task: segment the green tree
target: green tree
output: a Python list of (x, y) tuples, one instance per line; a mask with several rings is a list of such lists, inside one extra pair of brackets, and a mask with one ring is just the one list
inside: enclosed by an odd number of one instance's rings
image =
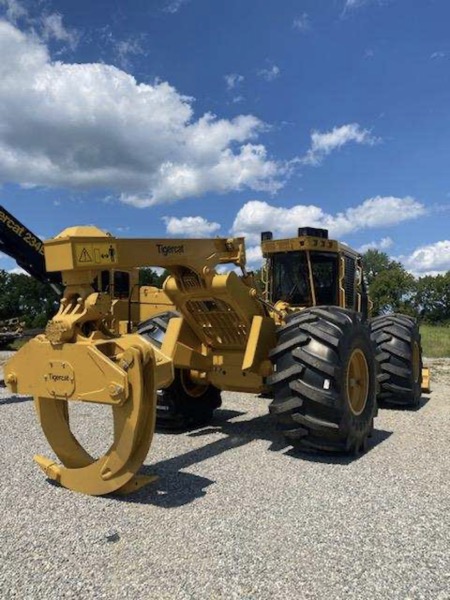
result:
[(386, 253), (370, 249), (363, 256), (363, 265), (369, 287), (369, 294), (373, 304), (373, 314), (377, 315), (385, 313), (400, 312), (412, 315), (416, 313), (414, 297), (416, 287), (416, 283), (412, 274), (408, 273), (401, 263), (390, 259)]
[(168, 277), (169, 273), (166, 269), (159, 276), (157, 271), (146, 267), (139, 270), (139, 284), (142, 286), (152, 286), (156, 287), (161, 288), (165, 280)]
[(28, 327), (43, 327), (50, 317), (56, 312), (59, 300), (58, 296), (50, 286), (42, 283), (27, 275), (23, 274), (6, 273), (5, 271), (0, 271), (0, 319), (7, 319), (15, 317), (19, 317), (23, 319)]
[(434, 324), (450, 321), (450, 270), (446, 274), (434, 276), (425, 276), (418, 279), (416, 286), (416, 294), (414, 300), (415, 307), (422, 319)]
[(411, 315), (415, 315), (415, 305), (413, 300), (415, 287), (415, 278), (402, 267), (401, 268), (389, 269), (380, 273), (373, 281), (369, 289), (369, 294), (373, 304), (373, 315), (398, 312)]
[(369, 287), (377, 276), (384, 271), (389, 269), (391, 264), (395, 261), (390, 260), (389, 256), (385, 253), (375, 249), (369, 249), (362, 256), (364, 270)]

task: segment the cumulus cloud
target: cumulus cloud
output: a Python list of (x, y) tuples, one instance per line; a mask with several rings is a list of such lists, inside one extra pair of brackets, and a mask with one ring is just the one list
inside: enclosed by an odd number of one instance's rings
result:
[(360, 253), (364, 253), (369, 250), (379, 250), (383, 251), (389, 249), (393, 244), (393, 240), (389, 237), (385, 237), (378, 241), (379, 242), (375, 241), (369, 242), (359, 247), (358, 250)]
[(319, 165), (325, 157), (335, 150), (351, 142), (368, 145), (373, 145), (379, 141), (371, 135), (370, 130), (362, 129), (358, 123), (351, 123), (339, 127), (335, 127), (330, 131), (322, 133), (314, 130), (311, 135), (311, 147), (301, 161), (304, 164), (315, 166)]
[(292, 237), (296, 235), (298, 226), (322, 227), (329, 229), (331, 237), (340, 238), (358, 230), (389, 226), (421, 216), (425, 211), (424, 205), (410, 197), (399, 198), (395, 197), (382, 197), (379, 196), (365, 200), (362, 204), (333, 215), (324, 212), (322, 208), (314, 205), (298, 205), (288, 208), (273, 206), (265, 202), (256, 200), (248, 202), (239, 210), (234, 221), (232, 229), (234, 235), (244, 235), (250, 245), (258, 242), (261, 231), (270, 230), (278, 237)]
[(261, 265), (263, 258), (261, 249), (261, 245), (253, 245), (255, 246), (250, 246), (246, 248), (246, 262), (249, 267), (253, 268), (257, 268)]
[(119, 195), (123, 202), (142, 207), (173, 201), (210, 192), (225, 192), (248, 189), (274, 193), (282, 186), (287, 167), (269, 158), (265, 147), (255, 141), (265, 125), (253, 115), (241, 115), (231, 120), (221, 119), (209, 113), (194, 120), (192, 99), (182, 95), (167, 82), (156, 82), (152, 85), (139, 83), (131, 76), (118, 68), (104, 64), (72, 64), (51, 61), (47, 47), (33, 36), (25, 34), (11, 24), (0, 20), (0, 182), (13, 182), (26, 186), (58, 186), (83, 189), (100, 188)]
[(268, 82), (271, 82), (278, 78), (280, 74), (280, 69), (277, 65), (273, 65), (269, 67), (262, 69), (258, 71), (258, 75)]
[(450, 271), (450, 240), (445, 240), (427, 245), (420, 246), (408, 256), (401, 256), (396, 259), (404, 264), (407, 269), (417, 276), (434, 275)]
[(179, 218), (165, 216), (163, 220), (166, 226), (166, 232), (171, 236), (195, 238), (199, 238), (211, 236), (220, 229), (220, 224), (215, 222), (210, 222), (200, 216), (193, 217), (191, 216)]

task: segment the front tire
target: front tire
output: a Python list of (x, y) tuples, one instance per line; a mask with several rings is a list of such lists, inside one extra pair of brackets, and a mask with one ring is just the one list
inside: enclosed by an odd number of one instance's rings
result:
[[(220, 407), (222, 403), (220, 390), (210, 384), (201, 385), (196, 383), (191, 379), (189, 370), (175, 369), (175, 379), (167, 388), (158, 390), (157, 395), (156, 427), (159, 429), (180, 430), (207, 424), (212, 420), (214, 410)], [(161, 347), (170, 320), (180, 314), (171, 310), (157, 315), (140, 324), (137, 332), (144, 336), (151, 344)]]
[(368, 326), (359, 314), (353, 311), (336, 307), (323, 306), (304, 310), (287, 317), (285, 325), (278, 330), (278, 344), (271, 354), (274, 372), (268, 379), (268, 385), (272, 388), (274, 397), (269, 410), (276, 418), (289, 442), (300, 448), (330, 451), (358, 453), (367, 448), (367, 440), (373, 430), (373, 422), (377, 409), (376, 400), (377, 372), (373, 346)]
[(189, 370), (175, 369), (175, 378), (170, 386), (157, 392), (157, 428), (179, 430), (197, 426), (202, 426), (207, 424), (212, 420), (214, 411), (222, 405), (220, 390), (211, 384), (203, 385), (195, 383), (190, 377)]
[(406, 407), (416, 407), (420, 405), (421, 397), (422, 369), (422, 359), (421, 338), (417, 322), (412, 318), (404, 315), (395, 314), (376, 317), (370, 320), (371, 336), (376, 345), (376, 357), (380, 367), (380, 374), (379, 378), (380, 386), (379, 401), (386, 404), (391, 404)]

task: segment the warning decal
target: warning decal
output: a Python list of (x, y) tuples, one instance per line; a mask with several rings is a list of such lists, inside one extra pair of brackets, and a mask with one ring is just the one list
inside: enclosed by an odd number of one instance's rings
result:
[(80, 263), (89, 263), (93, 262), (91, 257), (87, 249), (87, 248), (84, 247), (79, 256), (78, 261)]
[(117, 250), (117, 246), (113, 243), (89, 244), (75, 244), (76, 262), (76, 266), (94, 266), (112, 265), (118, 263)]

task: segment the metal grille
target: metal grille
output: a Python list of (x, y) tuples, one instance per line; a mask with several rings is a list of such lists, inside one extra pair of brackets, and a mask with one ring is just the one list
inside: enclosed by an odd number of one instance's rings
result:
[(355, 261), (352, 257), (345, 256), (345, 278), (344, 282), (345, 296), (345, 307), (352, 309), (355, 307)]
[(205, 337), (212, 346), (242, 346), (246, 344), (248, 333), (248, 329), (246, 325), (230, 305), (223, 301), (215, 299), (205, 299), (196, 301), (193, 300), (186, 303), (186, 309), (202, 330)]

